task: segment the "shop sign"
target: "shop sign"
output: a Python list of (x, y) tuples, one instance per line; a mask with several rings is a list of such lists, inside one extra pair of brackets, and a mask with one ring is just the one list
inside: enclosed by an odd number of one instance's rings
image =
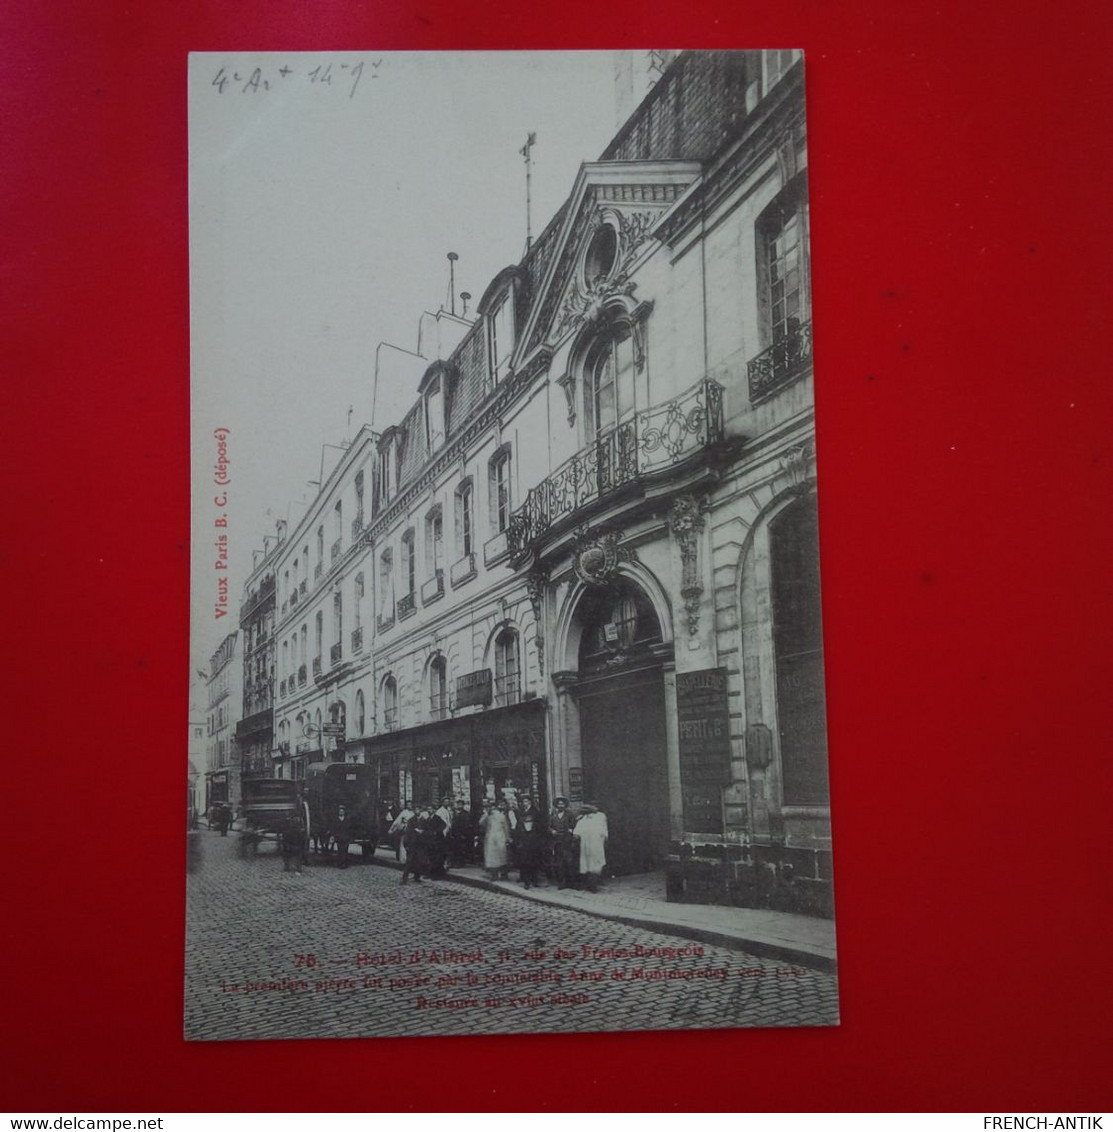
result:
[(583, 800), (583, 770), (579, 767), (571, 767), (568, 772), (569, 778), (569, 802), (577, 802)]
[(492, 701), (493, 682), (491, 669), (481, 669), (458, 677), (456, 683), (456, 708), (478, 705), (489, 706)]

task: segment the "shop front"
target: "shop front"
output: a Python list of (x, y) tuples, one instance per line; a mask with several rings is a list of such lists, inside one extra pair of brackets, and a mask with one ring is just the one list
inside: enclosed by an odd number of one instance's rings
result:
[(488, 801), (508, 800), (513, 806), (522, 795), (531, 794), (542, 808), (548, 808), (544, 700), (536, 699), (520, 704), (501, 707), (362, 740), (364, 759), (378, 766), (381, 799), (421, 804), (435, 804), (446, 797), (465, 801), (474, 814)]

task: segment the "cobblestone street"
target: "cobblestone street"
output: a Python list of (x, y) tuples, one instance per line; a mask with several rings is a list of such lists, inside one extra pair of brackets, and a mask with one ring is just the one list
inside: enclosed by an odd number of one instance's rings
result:
[(813, 1025), (835, 1024), (838, 1010), (835, 976), (803, 967), (631, 927), (561, 907), (550, 907), (445, 881), (400, 886), (397, 871), (355, 862), (346, 871), (313, 861), (302, 874), (285, 873), (273, 845), (263, 846), (254, 860), (237, 856), (237, 836), (200, 832), (200, 868), (188, 877), (187, 944), (185, 972), (185, 1036), (190, 1039), (243, 1039)]

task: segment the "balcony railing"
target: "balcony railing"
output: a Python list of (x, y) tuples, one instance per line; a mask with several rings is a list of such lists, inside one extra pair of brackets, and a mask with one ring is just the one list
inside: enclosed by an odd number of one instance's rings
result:
[(314, 580), (317, 581), (321, 579), (324, 567), (323, 562), (319, 562), (315, 565), (314, 572)]
[(452, 565), (450, 572), (451, 584), (455, 587), (463, 584), (475, 576), (476, 572), (475, 556), (474, 552), (469, 552)]
[(383, 633), (393, 627), (395, 619), (393, 613), (387, 615), (379, 614), (377, 617), (377, 629), (379, 633)]
[(412, 614), (415, 610), (415, 600), (413, 592), (402, 596), (397, 602), (397, 617), (402, 620)]
[(337, 538), (333, 543), (331, 549), (331, 561), (334, 562), (339, 556), (341, 548), (341, 539)]
[(527, 494), (524, 504), (511, 516), (508, 539), (511, 555), (518, 555), (556, 524), (639, 478), (682, 464), (694, 454), (723, 439), (723, 386), (706, 378), (672, 401), (643, 410), (571, 458)]
[(307, 666), (303, 663), (299, 668), (297, 676), (299, 686), (304, 686), (307, 682)]
[(322, 659), (319, 655), (312, 660), (312, 674), (315, 679), (321, 675), (322, 667)]
[(340, 662), (342, 655), (342, 642), (335, 642), (330, 648), (330, 664), (335, 665)]
[(358, 626), (351, 631), (351, 648), (353, 653), (358, 653), (362, 651), (363, 647), (363, 626)]
[(749, 361), (747, 368), (750, 400), (756, 402), (772, 394), (791, 382), (807, 367), (812, 357), (812, 326), (809, 321), (793, 328), (781, 339)]
[(298, 587), (298, 591), (300, 595), (305, 596), (307, 592), (308, 585), (307, 578), (300, 581)]
[(395, 731), (398, 727), (398, 708), (386, 708), (384, 711), (384, 730), (389, 731)]

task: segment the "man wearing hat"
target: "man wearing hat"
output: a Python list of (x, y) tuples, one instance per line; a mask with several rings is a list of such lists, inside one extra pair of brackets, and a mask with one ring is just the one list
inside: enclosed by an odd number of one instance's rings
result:
[(607, 818), (595, 801), (584, 804), (582, 814), (575, 826), (574, 833), (579, 842), (579, 867), (589, 892), (597, 892), (606, 860), (605, 851), (608, 834)]
[(553, 874), (559, 890), (575, 884), (578, 868), (574, 831), (576, 820), (569, 808), (567, 798), (560, 796), (554, 800), (554, 808), (550, 816), (549, 827), (551, 837)]

